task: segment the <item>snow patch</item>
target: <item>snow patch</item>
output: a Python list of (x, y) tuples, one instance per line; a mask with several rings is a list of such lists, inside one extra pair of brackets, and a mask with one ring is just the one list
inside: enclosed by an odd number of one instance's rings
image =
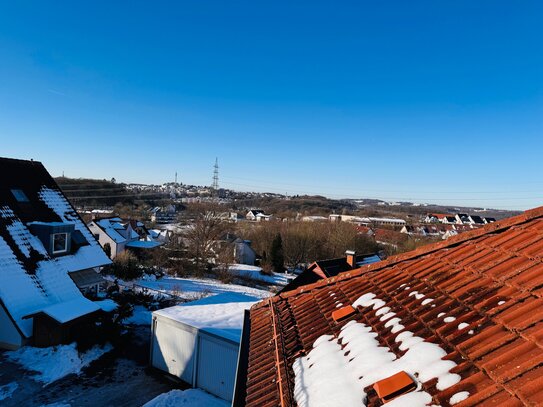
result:
[(470, 325), (466, 323), (460, 323), (458, 326), (458, 330), (461, 330), (468, 327)]
[(152, 315), (150, 311), (145, 307), (141, 305), (135, 305), (134, 307), (133, 314), (129, 317), (123, 320), (123, 324), (128, 325), (150, 325), (152, 320)]
[(116, 302), (111, 299), (103, 299), (105, 300), (98, 301), (94, 301), (94, 303), (100, 307), (104, 312), (111, 312), (117, 309), (118, 308), (118, 304)]
[(187, 390), (173, 390), (169, 392), (161, 394), (152, 400), (146, 403), (143, 407), (169, 407), (176, 406), (199, 407), (227, 407), (231, 405), (225, 401), (215, 397), (199, 389), (189, 389)]
[(469, 396), (469, 392), (465, 391), (454, 394), (450, 399), (449, 402), (452, 405), (456, 404), (467, 399)]
[(424, 300), (423, 300), (421, 304), (422, 306), (423, 304), (423, 306), (428, 304), (434, 301), (433, 300), (432, 298), (428, 298)]
[(0, 387), (0, 401), (5, 400), (12, 397), (13, 393), (16, 391), (19, 386), (17, 382), (12, 382), (5, 385), (1, 386)]
[(444, 318), (444, 322), (449, 323), (453, 322), (457, 319), (456, 318), (451, 316), (449, 317)]
[(5, 353), (9, 359), (21, 365), (28, 370), (36, 372), (32, 379), (43, 382), (47, 385), (57, 380), (70, 374), (80, 374), (83, 368), (99, 358), (104, 354), (114, 349), (110, 344), (106, 344), (104, 347), (96, 346), (81, 354), (77, 351), (75, 343), (67, 345), (62, 345), (46, 348), (23, 347), (15, 351)]
[(426, 296), (423, 294), (418, 292), (418, 291), (414, 291), (410, 293), (409, 296), (416, 296), (414, 297), (418, 300), (423, 298)]

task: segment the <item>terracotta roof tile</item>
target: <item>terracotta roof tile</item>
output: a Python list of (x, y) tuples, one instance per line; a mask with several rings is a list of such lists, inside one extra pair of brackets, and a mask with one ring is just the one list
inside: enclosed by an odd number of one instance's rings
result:
[[(451, 398), (461, 392), (469, 392), (469, 397), (455, 406), (510, 406), (543, 404), (543, 214), (543, 208), (537, 208), (516, 217), (493, 223), (450, 239), (403, 254), (279, 295), (255, 305), (251, 310), (251, 323), (246, 405), (296, 406), (294, 363), (299, 357), (309, 355), (317, 339), (329, 334), (333, 341), (340, 336), (342, 328), (352, 320), (365, 325), (374, 332), (377, 342), (398, 357), (405, 355), (408, 347), (404, 348), (395, 340), (406, 331), (426, 342), (437, 344), (446, 354), (444, 359), (452, 362), (450, 373), (459, 374), (459, 382), (439, 391), (437, 378), (430, 378), (422, 383), (422, 389), (431, 396), (435, 404), (448, 405)], [(332, 313), (355, 302), (359, 297), (372, 292), (377, 303), (357, 307), (357, 312), (336, 322)], [(367, 405), (382, 405), (380, 400), (370, 386), (366, 386)]]

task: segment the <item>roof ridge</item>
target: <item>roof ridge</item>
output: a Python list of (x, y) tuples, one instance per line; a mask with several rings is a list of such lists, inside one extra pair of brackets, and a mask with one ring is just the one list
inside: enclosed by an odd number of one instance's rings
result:
[(0, 160), (5, 161), (17, 161), (26, 163), (39, 164), (43, 165), (41, 161), (39, 161), (32, 159), (24, 159), (8, 157), (0, 157)]
[[(321, 280), (315, 283), (303, 286), (296, 290), (278, 294), (272, 298), (273, 302), (278, 301), (283, 298), (287, 298), (320, 287), (329, 285), (339, 281), (359, 276), (370, 271), (375, 271), (408, 260), (414, 259), (437, 251), (443, 249), (455, 246), (460, 244), (494, 232), (510, 228), (517, 225), (524, 223), (533, 219), (543, 217), (543, 205), (526, 211), (518, 215), (494, 222), (468, 232), (463, 233), (452, 237), (444, 241), (426, 245), (411, 251), (392, 256), (382, 261), (360, 267), (351, 271), (344, 272), (337, 276)], [(254, 307), (258, 307), (258, 303)]]

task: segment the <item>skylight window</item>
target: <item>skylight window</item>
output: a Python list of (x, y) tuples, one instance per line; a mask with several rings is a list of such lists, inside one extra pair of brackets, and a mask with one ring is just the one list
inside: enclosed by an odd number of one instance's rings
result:
[(29, 200), (25, 193), (20, 189), (12, 189), (11, 191), (15, 198), (18, 202), (29, 202)]

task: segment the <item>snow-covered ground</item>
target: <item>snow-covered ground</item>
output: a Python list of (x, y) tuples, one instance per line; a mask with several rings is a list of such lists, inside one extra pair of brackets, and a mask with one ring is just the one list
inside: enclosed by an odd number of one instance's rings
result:
[(247, 265), (241, 264), (234, 264), (229, 266), (228, 272), (233, 275), (242, 277), (249, 278), (256, 281), (260, 281), (275, 285), (284, 286), (286, 285), (296, 277), (295, 275), (282, 273), (277, 273), (273, 272), (272, 275), (263, 274), (261, 267)]
[(217, 280), (211, 279), (181, 278), (168, 277), (159, 279), (155, 281), (143, 280), (138, 280), (135, 284), (135, 288), (139, 287), (150, 288), (148, 289), (159, 291), (165, 294), (170, 294), (182, 299), (193, 300), (212, 294), (216, 294), (229, 292), (233, 292), (247, 295), (258, 298), (267, 298), (273, 294), (268, 291), (250, 287), (233, 284), (224, 284)]
[(130, 325), (146, 325), (150, 326), (152, 319), (151, 311), (144, 307), (145, 306), (137, 305), (134, 308), (132, 316), (128, 318), (124, 319), (123, 323)]
[(19, 386), (17, 382), (12, 382), (5, 385), (1, 386), (0, 387), (0, 401), (5, 400), (12, 397), (12, 396), (15, 391)]
[(80, 374), (82, 369), (114, 348), (108, 344), (103, 347), (96, 346), (81, 354), (77, 351), (75, 343), (67, 345), (62, 345), (46, 348), (38, 348), (27, 346), (11, 352), (6, 353), (7, 358), (28, 370), (36, 372), (32, 379), (43, 382), (46, 385), (70, 374)]
[(228, 407), (230, 404), (203, 391), (198, 389), (190, 389), (186, 390), (174, 390), (162, 394), (145, 404), (143, 407), (170, 407), (175, 406), (198, 407)]

